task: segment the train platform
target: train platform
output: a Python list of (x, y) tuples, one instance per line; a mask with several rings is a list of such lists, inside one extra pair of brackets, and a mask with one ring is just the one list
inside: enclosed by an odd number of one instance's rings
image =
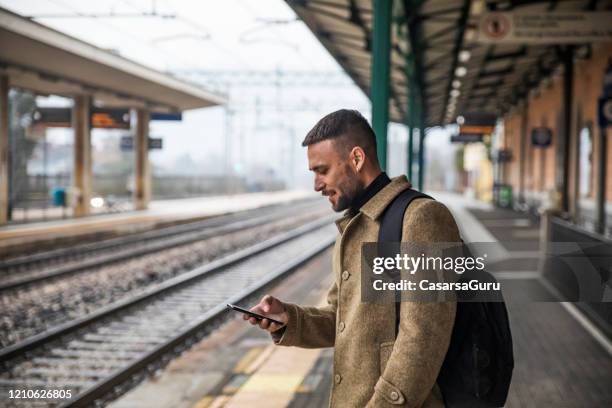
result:
[[(138, 386), (110, 405), (114, 408), (163, 407), (207, 408), (234, 407), (301, 408), (326, 406), (330, 390), (333, 349), (309, 350), (273, 346), (267, 333), (245, 324), (238, 316), (175, 360), (160, 373)], [(524, 291), (547, 291), (538, 279), (536, 266), (527, 271), (525, 267), (505, 270), (497, 276), (506, 289), (505, 295), (513, 332), (515, 367), (513, 379), (506, 407), (512, 408), (553, 406), (558, 407), (608, 406), (612, 403), (612, 391), (609, 386), (612, 376), (612, 343), (571, 303), (525, 301)], [(540, 226), (525, 214), (500, 209), (452, 194), (433, 193), (434, 197), (447, 204), (456, 217), (465, 240), (475, 242), (499, 242), (499, 261), (528, 257), (538, 251)], [(326, 290), (331, 282), (329, 249), (282, 282), (271, 293), (283, 299), (303, 304), (323, 303)], [(521, 240), (532, 252), (508, 246), (507, 242)]]
[(314, 192), (303, 190), (264, 192), (200, 197), (194, 198), (151, 201), (147, 210), (95, 215), (83, 217), (41, 222), (0, 226), (0, 254), (7, 253), (13, 249), (23, 251), (49, 242), (65, 244), (80, 242), (86, 237), (95, 239), (108, 238), (119, 235), (140, 232), (162, 227), (253, 209), (276, 204), (280, 204), (315, 196)]
[[(227, 323), (172, 362), (162, 371), (109, 405), (110, 408), (150, 408), (174, 407), (178, 408), (247, 407), (287, 407), (298, 394), (309, 394), (308, 402), (319, 399), (322, 403), (307, 406), (326, 406), (330, 383), (331, 350), (305, 350), (293, 348), (277, 348), (271, 342), (268, 334), (244, 322), (239, 315)], [(291, 299), (303, 304), (321, 304), (332, 281), (329, 267), (331, 260), (331, 250), (327, 250), (300, 268), (272, 290), (270, 294), (285, 299)], [(314, 375), (318, 366), (322, 375)], [(328, 365), (322, 363), (326, 357)]]

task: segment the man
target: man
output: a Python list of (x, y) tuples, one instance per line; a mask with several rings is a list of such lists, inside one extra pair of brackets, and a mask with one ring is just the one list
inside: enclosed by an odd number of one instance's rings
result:
[[(377, 242), (381, 215), (396, 196), (411, 186), (405, 176), (389, 179), (381, 169), (377, 159), (375, 134), (368, 123), (358, 111), (340, 110), (323, 117), (307, 135), (302, 144), (307, 147), (309, 167), (314, 173), (314, 188), (328, 198), (334, 210), (347, 212), (336, 223), (340, 233), (336, 241), (333, 253), (333, 270), (335, 281), (328, 293), (326, 307), (306, 307), (284, 302), (267, 295), (251, 310), (286, 323), (282, 327), (265, 319), (259, 322), (245, 315), (244, 319), (270, 332), (276, 344), (309, 348), (335, 347), (330, 407), (444, 407), (436, 379), (448, 348), (456, 309), (456, 303), (402, 302), (399, 329), (396, 337), (395, 304), (362, 303), (360, 293), (360, 253), (363, 242)], [(425, 198), (418, 198), (408, 207), (403, 220), (403, 242), (454, 242), (460, 240), (458, 229), (449, 211), (441, 203)]]

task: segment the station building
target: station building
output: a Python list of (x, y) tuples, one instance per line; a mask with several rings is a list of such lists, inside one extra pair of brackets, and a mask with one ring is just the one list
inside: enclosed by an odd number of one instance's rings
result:
[[(604, 228), (597, 212), (598, 200), (603, 198), (606, 217), (606, 234), (610, 233), (610, 222), (612, 199), (612, 147), (607, 141), (611, 134), (609, 127), (602, 127), (599, 123), (599, 101), (603, 96), (606, 87), (612, 87), (612, 43), (589, 45), (574, 53), (567, 65), (555, 70), (526, 92), (522, 99), (503, 116), (502, 146), (511, 153), (511, 160), (499, 164), (502, 169), (500, 182), (511, 186), (515, 202), (533, 209), (538, 208), (547, 200), (552, 207), (563, 211), (569, 219), (590, 230), (604, 232)], [(545, 146), (534, 146), (532, 136), (539, 129), (550, 129), (550, 143)], [(567, 126), (568, 131), (567, 146), (563, 147), (563, 136)], [(564, 154), (570, 158), (564, 167)]]
[(467, 145), (477, 142), (485, 145), (491, 174), (486, 196), (505, 206), (536, 213), (546, 209), (555, 211), (559, 217), (590, 232), (609, 236), (612, 199), (610, 147), (606, 140), (611, 127), (600, 123), (605, 112), (612, 116), (612, 63), (612, 1), (527, 1), (441, 0), (372, 2), (351, 0), (317, 1), (286, 1), (372, 102), (372, 123), (378, 138), (380, 161), (385, 165), (387, 153), (387, 125), (389, 121), (405, 124), (409, 131), (406, 173), (417, 188), (425, 187), (425, 137), (431, 128), (459, 124), (459, 131), (450, 140)]
[[(405, 124), (408, 130), (406, 173), (414, 186), (423, 190), (426, 170), (425, 138), (430, 128), (458, 125), (458, 134), (451, 136), (451, 140), (468, 146), (479, 145), (491, 167), (489, 194), (498, 205), (532, 213), (541, 225), (543, 246), (553, 242), (570, 242), (592, 263), (597, 281), (609, 281), (609, 264), (602, 260), (611, 253), (612, 164), (609, 138), (612, 118), (612, 1), (466, 0), (434, 0), (372, 1), (346, 0), (311, 1), (287, 0), (290, 6), (372, 102), (372, 124), (377, 137), (379, 160), (386, 169), (388, 153), (387, 128), (389, 121)], [(607, 332), (611, 334), (612, 307), (607, 303), (585, 303), (579, 305), (588, 316)], [(553, 273), (553, 284), (562, 293), (573, 278)], [(540, 273), (550, 272), (545, 264)]]
[(64, 115), (65, 127), (71, 127), (74, 137), (70, 183), (67, 189), (70, 193), (65, 205), (73, 216), (85, 216), (91, 212), (92, 184), (92, 158), (91, 131), (93, 127), (112, 127), (118, 122), (132, 132), (134, 159), (133, 209), (143, 209), (147, 207), (151, 193), (151, 176), (148, 158), (149, 144), (149, 122), (151, 115), (164, 116), (177, 116), (185, 110), (209, 107), (224, 103), (224, 97), (122, 57), (113, 52), (99, 48), (4, 9), (0, 9), (0, 225), (11, 220), (11, 189), (15, 182), (11, 174), (11, 119), (9, 113), (9, 93), (11, 89), (22, 90), (38, 95), (56, 95), (69, 98), (72, 102), (71, 110)]

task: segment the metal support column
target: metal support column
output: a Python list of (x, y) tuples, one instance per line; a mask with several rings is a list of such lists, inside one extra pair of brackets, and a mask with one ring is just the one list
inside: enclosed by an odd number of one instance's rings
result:
[(90, 114), (91, 98), (87, 95), (78, 95), (74, 97), (74, 103), (72, 113), (72, 125), (74, 133), (73, 172), (72, 192), (74, 196), (72, 204), (73, 206), (73, 215), (77, 217), (88, 215), (90, 211), (90, 205), (92, 181), (92, 169), (90, 121)]
[(376, 135), (377, 143), (377, 152), (381, 168), (385, 170), (387, 166), (387, 129), (389, 114), (389, 106), (390, 86), (389, 82), (390, 70), (390, 61), (391, 21), (393, 0), (373, 0), (373, 21), (372, 40), (371, 87), (370, 94), (372, 106), (372, 126)]
[(418, 190), (422, 192), (424, 188), (425, 158), (425, 124), (424, 119), (421, 114), (419, 118), (419, 145), (418, 168)]
[(150, 200), (151, 192), (151, 178), (148, 154), (149, 122), (149, 112), (141, 109), (137, 109), (137, 120), (134, 145), (135, 149), (135, 166), (134, 175), (135, 179), (134, 188), (134, 207), (138, 210), (146, 209)]
[(416, 98), (414, 94), (415, 90), (412, 86), (409, 90), (408, 122), (408, 132), (407, 155), (407, 175), (408, 179), (412, 184), (413, 171), (414, 159), (413, 161), (414, 153), (414, 136), (416, 125), (416, 117), (415, 113), (416, 105), (415, 107)]
[(407, 177), (412, 183), (413, 171), (413, 157), (414, 141), (414, 137), (415, 127), (413, 122), (408, 125), (408, 131), (407, 154)]
[(606, 183), (607, 150), (607, 128), (603, 127), (599, 127), (599, 135), (597, 157), (598, 169), (597, 176), (596, 207), (596, 231), (601, 234), (605, 234), (606, 222)]
[(564, 70), (563, 83), (563, 127), (561, 135), (559, 139), (559, 151), (562, 163), (558, 163), (557, 172), (557, 189), (561, 195), (561, 209), (565, 212), (569, 212), (569, 182), (570, 140), (572, 133), (572, 119), (573, 113), (572, 109), (573, 103), (573, 78), (574, 74), (573, 63), (573, 48), (568, 45), (562, 52)]
[(528, 141), (527, 129), (528, 125), (528, 101), (526, 98), (523, 103), (523, 107), (521, 109), (520, 140), (519, 159), (519, 184), (518, 201), (521, 205), (526, 202), (525, 195), (525, 182), (526, 152), (526, 148)]
[(7, 223), (9, 216), (9, 142), (9, 110), (8, 101), (9, 85), (8, 76), (4, 75), (0, 75), (0, 225)]

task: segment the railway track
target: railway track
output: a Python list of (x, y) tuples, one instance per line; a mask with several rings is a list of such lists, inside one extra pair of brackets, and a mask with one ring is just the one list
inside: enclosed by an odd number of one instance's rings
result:
[(265, 224), (284, 216), (289, 216), (317, 204), (312, 200), (280, 206), (272, 206), (254, 211), (220, 217), (197, 222), (174, 226), (139, 234), (135, 234), (94, 243), (90, 243), (12, 259), (0, 261), (0, 293), (23, 288), (58, 278), (80, 273), (102, 266), (192, 243), (216, 236), (230, 233)]
[[(65, 324), (0, 350), (0, 388), (6, 396), (11, 389), (40, 389), (70, 390), (72, 399), (36, 400), (41, 406), (88, 407), (120, 395), (149, 373), (163, 366), (174, 356), (204, 336), (229, 317), (225, 303), (245, 304), (276, 281), (332, 244), (336, 232), (329, 216), (239, 251), (150, 288), (143, 293), (101, 309), (95, 313)], [(27, 406), (32, 400), (8, 400), (15, 407)]]

